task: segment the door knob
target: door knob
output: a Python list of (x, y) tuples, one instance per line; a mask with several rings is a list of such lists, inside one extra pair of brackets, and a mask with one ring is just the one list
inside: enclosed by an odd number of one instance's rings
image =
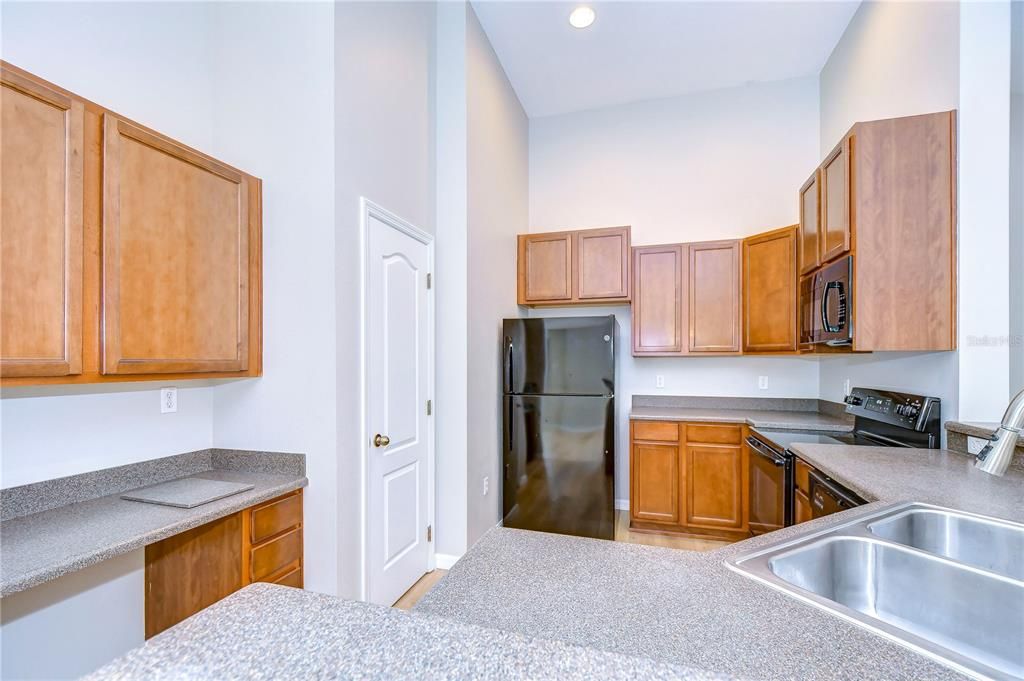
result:
[(388, 436), (379, 434), (375, 435), (373, 442), (375, 447), (385, 447), (390, 444), (390, 440)]

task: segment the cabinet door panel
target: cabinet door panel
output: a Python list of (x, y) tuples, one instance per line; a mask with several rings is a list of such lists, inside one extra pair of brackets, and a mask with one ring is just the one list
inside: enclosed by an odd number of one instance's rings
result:
[(0, 272), (0, 377), (66, 376), (82, 372), (82, 291), (84, 104), (35, 80), (2, 68), (0, 72), (0, 114), (3, 132), (0, 136)]
[(572, 300), (572, 246), (573, 238), (571, 233), (546, 233), (531, 235), (520, 235), (518, 242), (518, 287), (520, 304)]
[(629, 297), (629, 270), (630, 250), (629, 227), (579, 231), (576, 235), (577, 280), (578, 286), (577, 298), (582, 300), (593, 299), (625, 299)]
[(819, 252), (820, 262), (825, 263), (842, 255), (850, 250), (850, 153), (849, 138), (846, 138), (826, 159), (821, 168), (821, 198), (822, 204)]
[(240, 512), (150, 545), (145, 548), (145, 637), (149, 638), (220, 600), (242, 587), (242, 522)]
[(104, 115), (104, 160), (103, 307), (104, 341), (103, 372), (108, 374), (225, 371), (245, 371), (248, 359), (249, 204), (247, 179), (239, 172), (107, 113)]
[(685, 268), (684, 246), (679, 245), (658, 247), (643, 247), (634, 249), (632, 315), (633, 355), (679, 353), (684, 350), (683, 323)]
[(689, 351), (723, 353), (740, 352), (740, 241), (722, 241), (689, 244), (689, 257), (688, 288)]
[(678, 524), (680, 519), (679, 468), (679, 448), (675, 445), (640, 443), (634, 443), (632, 447), (631, 468), (631, 494), (630, 507), (631, 517), (635, 520), (671, 524)]
[(747, 239), (743, 244), (743, 318), (744, 352), (774, 352), (795, 351), (797, 346), (797, 316), (796, 227), (772, 232)]
[(691, 445), (686, 446), (687, 499), (686, 525), (714, 528), (718, 527), (741, 528), (745, 525), (743, 514), (743, 501), (745, 485), (745, 465), (742, 446)]
[(799, 274), (805, 274), (813, 270), (820, 264), (819, 231), (820, 216), (819, 205), (819, 192), (820, 186), (817, 168), (800, 190), (799, 261)]
[(794, 496), (794, 523), (799, 524), (813, 519), (813, 515), (809, 499), (801, 490), (796, 490)]

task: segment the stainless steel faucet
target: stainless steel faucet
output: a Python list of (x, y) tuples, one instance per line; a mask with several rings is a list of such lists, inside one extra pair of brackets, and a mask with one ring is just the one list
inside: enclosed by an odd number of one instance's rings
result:
[(1002, 477), (1008, 468), (1013, 457), (1019, 434), (1024, 427), (1024, 389), (1013, 398), (1004, 414), (1000, 427), (991, 438), (991, 442), (984, 447), (977, 456), (976, 467), (985, 472)]

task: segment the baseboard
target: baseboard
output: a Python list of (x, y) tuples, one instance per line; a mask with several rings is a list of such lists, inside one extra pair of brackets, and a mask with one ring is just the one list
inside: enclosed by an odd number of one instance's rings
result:
[(629, 510), (629, 499), (615, 499), (614, 504), (614, 508), (617, 510)]
[(436, 568), (448, 570), (462, 557), (460, 556), (449, 554), (435, 553), (435, 562)]

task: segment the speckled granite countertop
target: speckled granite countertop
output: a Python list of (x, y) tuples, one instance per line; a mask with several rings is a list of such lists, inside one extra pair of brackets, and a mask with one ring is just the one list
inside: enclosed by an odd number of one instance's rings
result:
[(280, 678), (337, 679), (718, 679), (719, 675), (643, 659), (500, 631), (279, 586), (255, 583), (159, 635), (85, 678), (96, 679), (276, 679)]
[(810, 430), (829, 432), (848, 432), (852, 430), (852, 422), (841, 417), (822, 414), (817, 412), (688, 407), (653, 407), (633, 406), (630, 411), (630, 419), (645, 420), (710, 422), (719, 423), (738, 423), (767, 429)]
[[(168, 457), (173, 463), (163, 465), (159, 475), (177, 477), (188, 475), (204, 478), (254, 484), (254, 489), (190, 509), (121, 500), (119, 494), (135, 486), (161, 481), (133, 473), (142, 468), (153, 474), (154, 461), (1, 491), (6, 507), (21, 506), (32, 512), (31, 505), (53, 498), (62, 491), (72, 500), (87, 494), (82, 489), (100, 489), (105, 495), (4, 519), (0, 526), (0, 597), (21, 591), (182, 532), (306, 485), (304, 455), (214, 450), (214, 455), (208, 453), (204, 470), (202, 452), (179, 456), (192, 458), (182, 465), (180, 457)], [(296, 457), (296, 463), (288, 466), (285, 457)]]
[(798, 456), (869, 501), (919, 501), (1016, 521), (1024, 523), (1024, 472), (1011, 467), (1003, 477), (990, 475), (975, 468), (973, 456), (947, 450), (874, 447), (794, 443), (791, 448)]
[(823, 445), (799, 445), (798, 453), (874, 503), (704, 553), (498, 528), (487, 533), (416, 607), (416, 612), (445, 616), (471, 623), (748, 678), (881, 679), (894, 680), (963, 678), (958, 673), (868, 631), (727, 569), (725, 560), (879, 510), (896, 501), (911, 499), (1024, 521), (1024, 475), (1012, 473), (1001, 479), (975, 472), (968, 457), (952, 452)]

